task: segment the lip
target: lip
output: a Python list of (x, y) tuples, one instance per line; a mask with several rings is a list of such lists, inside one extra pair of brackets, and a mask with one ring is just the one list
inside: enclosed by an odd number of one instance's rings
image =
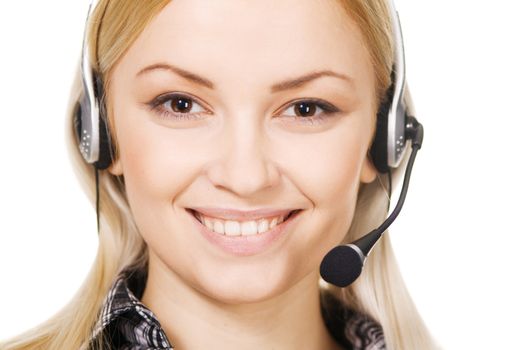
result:
[(228, 236), (211, 231), (196, 218), (192, 210), (188, 208), (187, 211), (199, 232), (214, 246), (231, 255), (240, 256), (250, 256), (259, 254), (268, 249), (283, 238), (295, 222), (302, 210), (297, 210), (287, 219), (272, 229), (264, 233), (247, 236)]

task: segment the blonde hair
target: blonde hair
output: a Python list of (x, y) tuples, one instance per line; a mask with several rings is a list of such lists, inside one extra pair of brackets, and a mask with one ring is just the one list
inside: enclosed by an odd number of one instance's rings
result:
[[(86, 348), (104, 300), (118, 272), (127, 266), (146, 268), (148, 260), (148, 250), (134, 222), (127, 200), (122, 177), (113, 176), (107, 171), (100, 171), (100, 223), (98, 252), (88, 275), (76, 294), (59, 312), (42, 324), (0, 345), (2, 350), (29, 349), (75, 349)], [(406, 289), (398, 269), (388, 236), (386, 233), (369, 258), (362, 275), (357, 281), (347, 288), (340, 288), (320, 282), (321, 287), (354, 309), (365, 313), (379, 322), (383, 328), (388, 349), (433, 349), (434, 345)], [(152, 0), (139, 2), (126, 0), (101, 0), (88, 25), (89, 34), (92, 57), (108, 91), (112, 69), (148, 24), (171, 0)], [(391, 82), (390, 75), (394, 54), (393, 40), (388, 7), (384, 0), (337, 0), (344, 10), (359, 26), (375, 69), (377, 104), (382, 101)], [(386, 218), (388, 201), (383, 184), (387, 182), (386, 175), (378, 175), (375, 181), (360, 186), (353, 222), (345, 238), (345, 243), (351, 241), (378, 226)], [(93, 167), (85, 162), (79, 152), (72, 120), (75, 106), (81, 94), (80, 64), (73, 84), (66, 121), (67, 143), (71, 159), (79, 180), (91, 202), (95, 207), (95, 179)], [(108, 123), (112, 131), (113, 143), (117, 142), (112, 127), (111, 106), (108, 106)], [(98, 339), (94, 349), (106, 349), (105, 339)], [(393, 172), (393, 183), (398, 182), (402, 166)]]

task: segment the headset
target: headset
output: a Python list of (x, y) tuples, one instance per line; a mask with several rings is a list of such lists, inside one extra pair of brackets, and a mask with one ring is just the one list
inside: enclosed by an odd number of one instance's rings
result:
[[(324, 257), (320, 267), (321, 276), (327, 282), (340, 287), (346, 287), (359, 277), (367, 257), (383, 233), (399, 214), (405, 199), (415, 157), (422, 144), (424, 131), (422, 126), (414, 116), (413, 103), (405, 80), (405, 58), (403, 40), (399, 17), (393, 0), (387, 0), (395, 45), (395, 58), (391, 73), (392, 83), (387, 92), (386, 97), (378, 109), (375, 135), (369, 153), (371, 159), (378, 172), (391, 176), (391, 170), (399, 166), (410, 143), (412, 151), (406, 167), (402, 190), (396, 207), (381, 226), (352, 243), (335, 247)], [(91, 54), (88, 39), (88, 29), (90, 20), (99, 0), (93, 0), (89, 7), (84, 34), (81, 63), (82, 81), (82, 92), (73, 115), (75, 128), (79, 150), (86, 163), (94, 166), (97, 184), (97, 225), (99, 200), (98, 185), (98, 170), (104, 170), (110, 166), (115, 152), (112, 144), (107, 122), (104, 93), (102, 80), (91, 62)]]
[(114, 154), (110, 139), (110, 135), (107, 123), (102, 79), (96, 72), (91, 62), (91, 52), (88, 40), (89, 22), (97, 5), (100, 0), (95, 0), (90, 3), (84, 32), (84, 36), (81, 60), (82, 90), (74, 115), (74, 125), (76, 132), (77, 140), (80, 152), (86, 162), (93, 165), (97, 170), (104, 170), (110, 166)]

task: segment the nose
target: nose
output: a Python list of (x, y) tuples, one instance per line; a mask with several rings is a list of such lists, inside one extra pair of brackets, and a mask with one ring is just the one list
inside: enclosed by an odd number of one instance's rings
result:
[(220, 155), (211, 165), (208, 169), (208, 177), (214, 185), (234, 193), (240, 197), (249, 197), (263, 190), (276, 186), (279, 180), (280, 174), (279, 169), (273, 161), (268, 138), (264, 131), (264, 127), (259, 123), (260, 119), (253, 115), (244, 114), (239, 116), (230, 118), (225, 123), (216, 147), (220, 147), (215, 153)]

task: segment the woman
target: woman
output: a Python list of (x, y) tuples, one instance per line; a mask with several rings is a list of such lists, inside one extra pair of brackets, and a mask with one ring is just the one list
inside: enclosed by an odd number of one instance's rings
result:
[[(387, 236), (378, 242), (359, 280), (344, 289), (324, 283), (319, 277), (319, 265), (325, 254), (340, 242), (350, 242), (381, 223), (387, 214), (389, 199), (384, 187), (388, 178), (378, 172), (369, 156), (376, 129), (376, 114), (390, 87), (394, 50), (388, 4), (381, 0), (330, 0), (228, 1), (156, 0), (137, 3), (124, 0), (100, 1), (89, 22), (89, 46), (101, 97), (100, 112), (110, 129), (109, 164), (99, 165), (96, 175), (77, 149), (77, 126), (72, 123), (81, 94), (81, 82), (78, 78), (72, 93), (69, 146), (81, 180), (100, 213), (100, 248), (91, 272), (75, 298), (57, 315), (38, 328), (2, 345), (1, 349), (172, 349), (430, 349), (434, 346), (403, 284)], [(91, 142), (79, 129), (85, 148)]]

